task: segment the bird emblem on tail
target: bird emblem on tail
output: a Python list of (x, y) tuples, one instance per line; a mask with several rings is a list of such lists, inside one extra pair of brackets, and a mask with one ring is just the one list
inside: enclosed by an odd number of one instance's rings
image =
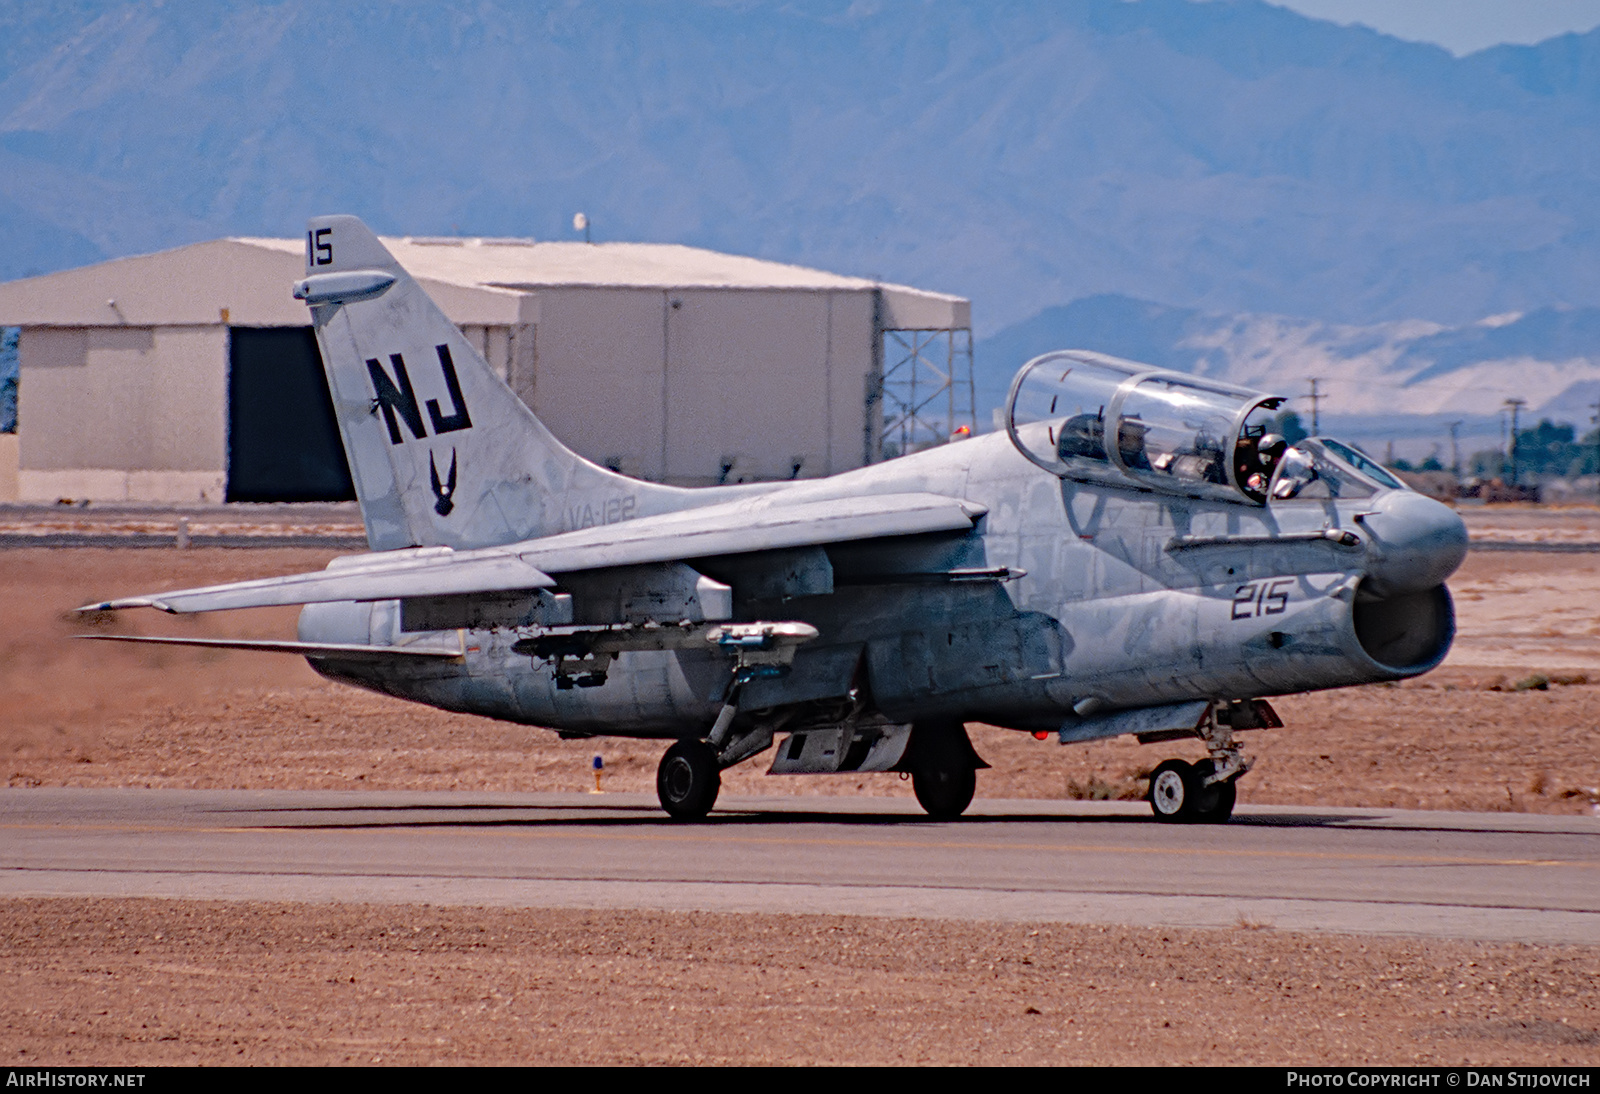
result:
[(432, 453), (430, 450), (430, 474), (432, 491), (436, 499), (434, 507), (436, 513), (442, 517), (449, 515), (454, 507), (453, 497), (457, 482), (457, 462), (456, 451), (453, 447), (449, 470), (446, 479), (442, 482)]

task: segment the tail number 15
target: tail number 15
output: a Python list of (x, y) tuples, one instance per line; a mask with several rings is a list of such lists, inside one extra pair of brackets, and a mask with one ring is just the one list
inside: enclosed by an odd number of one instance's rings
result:
[(1295, 581), (1291, 578), (1279, 578), (1266, 581), (1254, 582), (1238, 586), (1232, 598), (1231, 618), (1235, 620), (1247, 619), (1267, 615), (1283, 614), (1287, 609), (1289, 592)]

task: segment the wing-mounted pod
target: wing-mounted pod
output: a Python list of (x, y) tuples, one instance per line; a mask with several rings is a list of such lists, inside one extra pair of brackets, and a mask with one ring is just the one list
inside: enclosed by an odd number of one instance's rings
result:
[(1049, 353), (1026, 363), (1013, 380), (1006, 406), (1006, 428), (1013, 443), (1029, 460), (1058, 476), (1122, 487), (1130, 486), (1196, 497), (1264, 504), (1271, 465), (1261, 461), (1257, 446), (1266, 432), (1265, 413), (1282, 405), (1283, 398), (1087, 351)]

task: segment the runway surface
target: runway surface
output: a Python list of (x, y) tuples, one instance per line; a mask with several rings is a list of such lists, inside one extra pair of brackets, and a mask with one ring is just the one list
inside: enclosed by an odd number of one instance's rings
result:
[(646, 795), (513, 794), (310, 791), (210, 791), (45, 788), (0, 790), (0, 897), (71, 895), (807, 913), (1206, 927), (1249, 927), (1600, 945), (1600, 818), (1243, 806), (1229, 826), (1174, 826), (1155, 823), (1143, 804), (981, 800), (957, 823), (934, 823), (904, 799), (804, 797), (726, 798), (703, 825), (672, 824)]

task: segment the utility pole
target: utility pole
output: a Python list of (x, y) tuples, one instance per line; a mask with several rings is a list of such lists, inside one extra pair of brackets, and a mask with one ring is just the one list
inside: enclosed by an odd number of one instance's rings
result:
[(1312, 403), (1312, 423), (1311, 436), (1320, 436), (1319, 404), (1321, 396), (1318, 391), (1319, 378), (1311, 377), (1309, 381), (1311, 389), (1309, 397)]
[[(1596, 413), (1591, 418), (1591, 423), (1596, 425), (1596, 471), (1600, 474), (1600, 400), (1598, 400), (1594, 406)], [(1579, 470), (1581, 474), (1582, 469), (1580, 464)]]
[(1452, 463), (1451, 467), (1452, 475), (1459, 480), (1461, 473), (1461, 467), (1459, 453), (1459, 446), (1458, 433), (1463, 421), (1453, 421), (1449, 426), (1452, 448)]
[(1511, 467), (1511, 484), (1515, 486), (1519, 481), (1518, 450), (1518, 425), (1520, 408), (1526, 404), (1526, 400), (1519, 398), (1507, 398), (1504, 404), (1510, 408), (1511, 419), (1509, 451)]

